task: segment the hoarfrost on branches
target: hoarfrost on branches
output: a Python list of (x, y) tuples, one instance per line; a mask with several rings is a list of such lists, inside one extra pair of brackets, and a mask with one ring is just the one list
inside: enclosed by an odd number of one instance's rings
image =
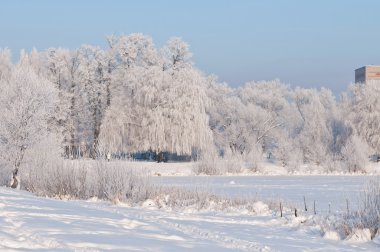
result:
[[(20, 166), (24, 151), (46, 133), (54, 134), (62, 149), (62, 156), (69, 159), (110, 157), (116, 153), (132, 155), (143, 152), (154, 152), (159, 155), (164, 152), (191, 156), (195, 159), (213, 159), (224, 158), (228, 162), (244, 163), (257, 172), (259, 162), (267, 159), (285, 167), (290, 171), (296, 171), (304, 164), (310, 164), (328, 171), (363, 171), (369, 155), (379, 154), (380, 147), (378, 104), (379, 82), (369, 82), (364, 85), (355, 85), (338, 101), (327, 88), (320, 89), (292, 88), (278, 80), (249, 82), (237, 89), (219, 82), (216, 76), (203, 74), (193, 63), (189, 45), (178, 37), (170, 38), (161, 48), (157, 48), (150, 37), (140, 33), (107, 37), (108, 47), (104, 48), (90, 45), (83, 45), (76, 49), (53, 48), (40, 52), (34, 49), (29, 53), (21, 51), (18, 65), (12, 65), (10, 50), (0, 49), (1, 113), (2, 120), (1, 129), (2, 167), (9, 161), (14, 172)], [(40, 103), (30, 122), (19, 122), (20, 112), (28, 109), (27, 102)], [(25, 137), (17, 137), (21, 134), (11, 127), (14, 123), (19, 123), (17, 130), (31, 131)], [(50, 91), (57, 95), (47, 95)]]

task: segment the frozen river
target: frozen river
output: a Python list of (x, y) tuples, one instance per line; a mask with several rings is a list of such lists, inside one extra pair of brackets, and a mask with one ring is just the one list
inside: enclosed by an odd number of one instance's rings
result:
[(347, 199), (351, 210), (357, 209), (361, 193), (369, 180), (374, 179), (374, 176), (337, 176), (332, 176), (197, 176), (175, 177), (155, 177), (154, 180), (157, 184), (188, 188), (197, 188), (204, 189), (223, 196), (234, 196), (246, 198), (254, 198), (266, 200), (283, 201), (291, 205), (297, 206), (299, 208), (303, 208), (303, 201), (305, 196), (308, 207), (312, 211), (314, 200), (316, 203), (316, 210), (320, 213), (328, 213), (330, 204), (332, 212), (341, 211), (346, 211)]

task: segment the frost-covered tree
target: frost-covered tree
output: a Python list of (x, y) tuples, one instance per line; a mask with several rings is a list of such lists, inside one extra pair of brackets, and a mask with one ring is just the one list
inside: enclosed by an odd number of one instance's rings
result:
[[(28, 59), (26, 63), (30, 65), (30, 66), (37, 75), (42, 77), (45, 78), (46, 78), (48, 70), (46, 67), (45, 59), (46, 61), (45, 53), (41, 52), (40, 52), (35, 48), (33, 48), (31, 52), (24, 58)], [(22, 60), (22, 58), (20, 55), (20, 60)]]
[(191, 66), (192, 64), (191, 59), (192, 55), (189, 49), (189, 45), (182, 40), (181, 38), (177, 37), (173, 37), (168, 40), (166, 44), (161, 50), (161, 54), (163, 58), (163, 68), (165, 71), (168, 70), (179, 70), (182, 68), (187, 68)]
[(256, 163), (262, 159), (263, 152), (267, 152), (269, 156), (278, 145), (280, 137), (283, 137), (283, 132), (291, 111), (288, 99), (289, 93), (288, 88), (277, 80), (266, 82), (254, 82), (248, 83), (243, 87), (233, 90), (222, 84), (218, 84), (216, 81), (211, 79), (208, 93), (212, 101), (212, 105), (209, 110), (210, 116), (210, 126), (213, 131), (216, 145), (218, 149), (223, 151), (226, 155), (230, 155), (234, 156), (238, 155)]
[(13, 67), (11, 56), (11, 51), (8, 49), (7, 48), (3, 49), (0, 48), (0, 80), (8, 80), (10, 76), (12, 65)]
[(51, 127), (54, 127), (54, 130), (62, 135), (63, 141), (63, 145), (65, 148), (65, 157), (72, 157), (76, 156), (79, 143), (77, 130), (78, 130), (77, 124), (78, 120), (78, 103), (77, 99), (80, 97), (79, 86), (77, 75), (79, 65), (78, 54), (78, 50), (71, 51), (66, 49), (58, 48), (49, 48), (45, 53), (47, 73), (47, 77), (54, 85), (58, 91), (58, 101), (55, 107), (55, 111), (51, 119)]
[(349, 116), (355, 130), (356, 134), (364, 139), (373, 150), (378, 154), (380, 153), (380, 104), (379, 100), (380, 94), (380, 81), (369, 81), (364, 84), (356, 84), (351, 86), (350, 89), (352, 94), (349, 107), (350, 111)]
[(58, 94), (58, 100), (56, 104), (54, 112), (51, 119), (51, 126), (55, 132), (59, 133), (62, 137), (62, 143), (65, 147), (69, 146), (70, 142), (70, 125), (72, 125), (72, 121), (70, 117), (70, 96), (69, 92), (70, 88), (69, 64), (71, 56), (69, 50), (60, 48), (50, 48), (45, 52), (46, 66), (46, 77), (50, 80), (57, 90)]
[(302, 118), (301, 123), (297, 127), (298, 134), (296, 136), (300, 143), (303, 154), (303, 158), (305, 162), (314, 162), (319, 163), (323, 157), (327, 154), (328, 139), (325, 137), (329, 135), (328, 128), (326, 124), (326, 112), (323, 105), (319, 99), (318, 91), (314, 89), (306, 89), (298, 88), (294, 91), (294, 95), (293, 99), (300, 117)]
[[(162, 50), (166, 54), (158, 54), (149, 43), (150, 39), (135, 35), (131, 39), (126, 38), (114, 45), (120, 46), (118, 59), (120, 66), (115, 72), (115, 84), (112, 95), (112, 103), (107, 111), (101, 131), (102, 144), (108, 149), (128, 152), (147, 151), (153, 151), (159, 153), (163, 151), (167, 151), (179, 154), (191, 154), (194, 148), (203, 149), (210, 140), (211, 135), (208, 126), (208, 117), (206, 113), (207, 101), (205, 79), (199, 71), (192, 67), (191, 62), (178, 60), (165, 67), (163, 62), (168, 62), (172, 59), (174, 54), (186, 52), (171, 51), (171, 41)], [(182, 60), (187, 60), (191, 57), (185, 56)], [(187, 48), (183, 46), (178, 48)], [(180, 43), (177, 39), (176, 43)]]
[[(40, 79), (44, 84), (48, 78), (52, 88), (57, 90), (58, 99), (55, 103), (53, 113), (49, 113), (48, 130), (59, 135), (67, 158), (98, 157), (99, 152), (122, 152), (133, 153), (146, 151), (160, 153), (164, 151), (188, 155), (208, 152), (215, 159), (216, 150), (227, 159), (254, 163), (263, 159), (264, 155), (293, 171), (299, 168), (302, 162), (328, 167), (328, 171), (344, 167), (352, 171), (364, 168), (358, 164), (367, 158), (369, 146), (378, 154), (380, 150), (380, 136), (378, 129), (380, 125), (378, 100), (380, 84), (369, 82), (365, 85), (351, 86), (351, 93), (337, 102), (331, 92), (324, 88), (320, 90), (301, 88), (292, 89), (277, 80), (270, 81), (250, 82), (239, 88), (231, 88), (225, 83), (219, 83), (214, 75), (205, 77), (193, 64), (189, 45), (180, 38), (170, 38), (162, 48), (156, 48), (151, 38), (140, 33), (107, 37), (108, 47), (104, 49), (95, 46), (85, 45), (75, 49), (50, 48), (44, 52), (33, 50), (29, 53), (21, 51), (18, 67), (12, 65), (10, 50), (0, 49), (0, 80), (4, 87), (18, 79), (16, 72), (26, 71), (26, 77)], [(2, 101), (6, 104), (6, 95), (2, 92)]]
[(209, 115), (209, 126), (213, 134), (214, 144), (217, 150), (223, 152), (229, 149), (230, 138), (228, 137), (229, 135), (227, 131), (230, 124), (227, 120), (232, 113), (232, 103), (233, 89), (229, 87), (227, 83), (219, 83), (216, 76), (209, 76), (206, 81), (208, 82), (207, 89), (207, 95), (209, 99), (210, 104), (207, 108), (207, 112)]
[(193, 66), (191, 59), (192, 56), (189, 50), (189, 46), (179, 38), (171, 38), (164, 46), (161, 50), (164, 74), (166, 77), (163, 79), (165, 88), (161, 90), (162, 96), (166, 98), (166, 103), (159, 106), (158, 114), (155, 114), (168, 121), (162, 124), (161, 133), (157, 132), (152, 135), (154, 138), (159, 137), (166, 137), (165, 141), (157, 141), (156, 151), (168, 151), (181, 154), (191, 154), (195, 149), (205, 151), (212, 140), (212, 136), (209, 127), (209, 118), (206, 112), (209, 101), (206, 92), (206, 80), (202, 74)]
[(208, 99), (206, 95), (206, 88), (203, 76), (196, 69), (188, 67), (171, 73), (170, 71), (162, 73), (166, 76), (164, 84), (166, 87), (159, 91), (166, 102), (158, 105), (152, 115), (153, 120), (151, 125), (156, 124), (157, 120), (162, 121), (161, 128), (157, 128), (157, 131), (150, 131), (152, 139), (156, 139), (155, 151), (168, 151), (180, 154), (191, 154), (194, 149), (205, 150), (212, 141), (211, 132), (208, 125), (208, 116), (205, 109), (208, 105)]
[(249, 113), (253, 116), (252, 132), (255, 136), (255, 142), (252, 144), (260, 145), (265, 152), (270, 152), (275, 146), (280, 132), (287, 124), (287, 120), (289, 120), (290, 109), (289, 100), (289, 94), (288, 87), (280, 82), (279, 80), (275, 80), (271, 81), (251, 82), (238, 90), (238, 95), (243, 103), (250, 109)]
[[(149, 89), (152, 73), (157, 67), (158, 54), (151, 39), (141, 34), (130, 34), (132, 35), (118, 37), (114, 36), (109, 36), (108, 41), (110, 48), (108, 52), (108, 74), (112, 73), (109, 77), (111, 83), (107, 86), (107, 110), (100, 131), (100, 136), (102, 147), (108, 151), (120, 151), (131, 152), (143, 146), (141, 135), (142, 119), (146, 114), (139, 99), (142, 91)], [(154, 79), (157, 76), (153, 75)], [(153, 85), (151, 90), (154, 90)]]
[(365, 172), (366, 165), (368, 164), (369, 159), (370, 149), (367, 143), (362, 139), (355, 134), (351, 134), (343, 146), (341, 151), (346, 171), (350, 172)]
[(22, 61), (12, 69), (9, 80), (1, 80), (0, 83), (0, 144), (0, 156), (2, 161), (6, 163), (6, 167), (11, 171), (13, 180), (11, 186), (15, 188), (19, 186), (19, 181), (17, 176), (24, 157), (25, 153), (43, 138), (48, 132), (48, 120), (51, 116), (56, 98), (56, 94), (55, 89), (51, 83), (37, 75), (28, 64), (23, 64), (26, 63)]
[(329, 90), (323, 88), (319, 91), (314, 89), (309, 89), (297, 88), (294, 92), (294, 102), (299, 115), (302, 119), (300, 124), (297, 127), (298, 135), (297, 133), (297, 138), (303, 151), (304, 161), (319, 164), (321, 164), (325, 157), (329, 154), (333, 139), (332, 124), (334, 117), (333, 113), (336, 108), (335, 98), (334, 97)]
[(108, 41), (118, 69), (127, 69), (134, 66), (149, 67), (157, 64), (158, 57), (156, 49), (151, 38), (140, 33), (134, 33), (129, 35), (117, 37), (118, 36), (109, 36)]
[(85, 45), (78, 49), (78, 69), (76, 73), (76, 79), (78, 83), (76, 92), (78, 92), (76, 105), (78, 113), (76, 122), (77, 140), (84, 148), (82, 155), (90, 156), (95, 159), (99, 140), (100, 128), (107, 105), (107, 85), (108, 81), (107, 70), (108, 64), (105, 52), (97, 47)]

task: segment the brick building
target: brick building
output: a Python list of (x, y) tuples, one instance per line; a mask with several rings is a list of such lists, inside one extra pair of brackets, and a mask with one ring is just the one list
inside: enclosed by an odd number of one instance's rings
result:
[(364, 83), (369, 80), (379, 80), (380, 82), (380, 66), (369, 65), (356, 69), (355, 72), (355, 83)]

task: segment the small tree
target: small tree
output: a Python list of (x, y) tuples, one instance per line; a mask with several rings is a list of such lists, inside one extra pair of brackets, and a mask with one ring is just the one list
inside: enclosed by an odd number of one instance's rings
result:
[(12, 171), (12, 178), (11, 187), (15, 188), (19, 187), (18, 172), (26, 151), (31, 148), (43, 138), (48, 132), (47, 122), (53, 111), (56, 94), (55, 90), (52, 84), (46, 80), (38, 76), (28, 65), (20, 63), (13, 68), (9, 80), (0, 80), (0, 160), (6, 164), (7, 170)]

